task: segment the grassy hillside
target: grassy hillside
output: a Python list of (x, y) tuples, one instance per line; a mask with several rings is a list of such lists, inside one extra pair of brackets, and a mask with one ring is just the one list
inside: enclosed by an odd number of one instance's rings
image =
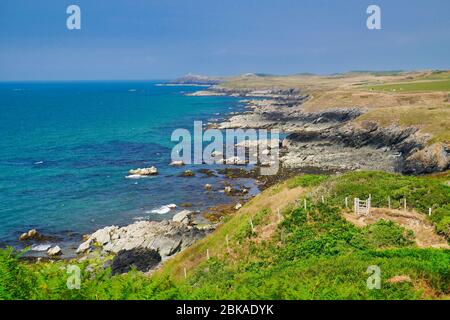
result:
[[(120, 276), (111, 276), (109, 269), (103, 269), (101, 261), (93, 260), (80, 263), (82, 280), (80, 290), (67, 290), (67, 262), (28, 264), (18, 261), (16, 254), (9, 250), (0, 251), (0, 298), (7, 299), (246, 299), (416, 299), (429, 298), (442, 299), (450, 297), (450, 249), (419, 248), (415, 243), (413, 232), (391, 221), (380, 220), (374, 224), (358, 228), (343, 217), (345, 211), (345, 197), (365, 198), (371, 194), (374, 207), (386, 207), (389, 195), (392, 207), (403, 207), (402, 198), (408, 198), (408, 210), (422, 213), (441, 235), (450, 236), (450, 177), (448, 173), (426, 177), (409, 177), (377, 172), (355, 172), (336, 176), (322, 176), (308, 175), (296, 177), (264, 191), (232, 216), (226, 217), (221, 227), (212, 234), (166, 262), (160, 270), (148, 277), (136, 271)], [(366, 272), (371, 265), (381, 269), (381, 288), (370, 290), (366, 284), (370, 274)], [(426, 215), (429, 207), (433, 207), (433, 216)], [(210, 251), (210, 260), (206, 259), (206, 250)], [(185, 267), (188, 277), (183, 276)]]

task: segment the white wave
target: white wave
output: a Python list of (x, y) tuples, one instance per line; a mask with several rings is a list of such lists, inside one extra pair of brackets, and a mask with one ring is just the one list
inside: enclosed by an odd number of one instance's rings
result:
[(169, 205), (164, 205), (160, 207), (154, 209), (149, 212), (149, 213), (158, 214), (165, 214), (169, 212), (177, 207), (175, 204), (167, 204)]
[(129, 175), (124, 178), (131, 179), (135, 179), (148, 178), (148, 176), (133, 174), (134, 175)]

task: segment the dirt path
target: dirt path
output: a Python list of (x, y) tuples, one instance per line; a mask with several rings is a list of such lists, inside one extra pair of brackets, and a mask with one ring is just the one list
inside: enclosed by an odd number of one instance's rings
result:
[(381, 219), (393, 221), (407, 229), (412, 230), (416, 237), (416, 242), (419, 247), (426, 248), (450, 248), (445, 238), (436, 234), (434, 228), (426, 219), (425, 215), (412, 211), (406, 211), (384, 208), (372, 208), (369, 216), (358, 216), (351, 212), (344, 212), (343, 214), (346, 219), (357, 226), (361, 227), (375, 223)]

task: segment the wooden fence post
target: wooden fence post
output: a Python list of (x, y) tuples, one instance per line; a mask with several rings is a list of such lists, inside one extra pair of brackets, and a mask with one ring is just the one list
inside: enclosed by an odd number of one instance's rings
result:
[(348, 197), (345, 197), (345, 205), (347, 209), (348, 207)]
[(432, 208), (429, 208), (429, 216), (433, 215), (432, 214)]
[(185, 267), (184, 269), (184, 277), (186, 280), (187, 276), (187, 271)]
[(404, 199), (404, 211), (407, 211), (407, 205), (406, 196)]
[(321, 196), (322, 203), (325, 203), (324, 196)]
[(251, 228), (253, 234), (254, 231), (254, 226), (251, 218), (249, 221)]
[(304, 209), (306, 212), (307, 208), (307, 202), (305, 198), (304, 200)]
[(209, 249), (207, 249), (206, 252), (207, 260), (211, 259), (210, 258)]
[(388, 208), (391, 209), (391, 200), (389, 195), (388, 198)]

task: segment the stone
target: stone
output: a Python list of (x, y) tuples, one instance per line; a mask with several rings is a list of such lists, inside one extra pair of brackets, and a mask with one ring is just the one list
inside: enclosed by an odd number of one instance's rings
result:
[(129, 174), (131, 175), (142, 176), (147, 176), (154, 175), (158, 174), (158, 171), (156, 167), (152, 166), (153, 167), (145, 168), (141, 168), (129, 170)]
[(240, 210), (238, 209), (242, 208), (242, 204), (241, 203), (237, 203), (235, 207), (235, 210)]
[(51, 256), (58, 256), (62, 254), (62, 251), (60, 247), (56, 245), (55, 247), (50, 248), (47, 252), (48, 255)]
[(233, 190), (232, 187), (228, 186), (227, 185), (224, 189), (224, 192), (227, 194), (231, 194)]
[(117, 256), (114, 257), (111, 264), (111, 270), (113, 275), (121, 274), (129, 272), (132, 268), (136, 268), (139, 271), (143, 272), (147, 272), (157, 266), (161, 261), (161, 256), (156, 250), (143, 248), (136, 248), (129, 250), (122, 250), (118, 252)]
[(212, 190), (212, 185), (210, 184), (205, 184), (204, 188), (205, 186), (205, 190), (210, 191)]
[(189, 224), (191, 221), (192, 212), (188, 210), (183, 210), (175, 215), (172, 219), (174, 222), (178, 222), (186, 224)]
[(86, 241), (79, 245), (79, 246), (76, 251), (77, 254), (84, 253), (88, 252), (91, 248), (92, 246), (92, 239), (88, 238)]
[(32, 229), (25, 233), (22, 233), (19, 238), (20, 241), (31, 240), (39, 240), (43, 239), (43, 237), (36, 229)]

